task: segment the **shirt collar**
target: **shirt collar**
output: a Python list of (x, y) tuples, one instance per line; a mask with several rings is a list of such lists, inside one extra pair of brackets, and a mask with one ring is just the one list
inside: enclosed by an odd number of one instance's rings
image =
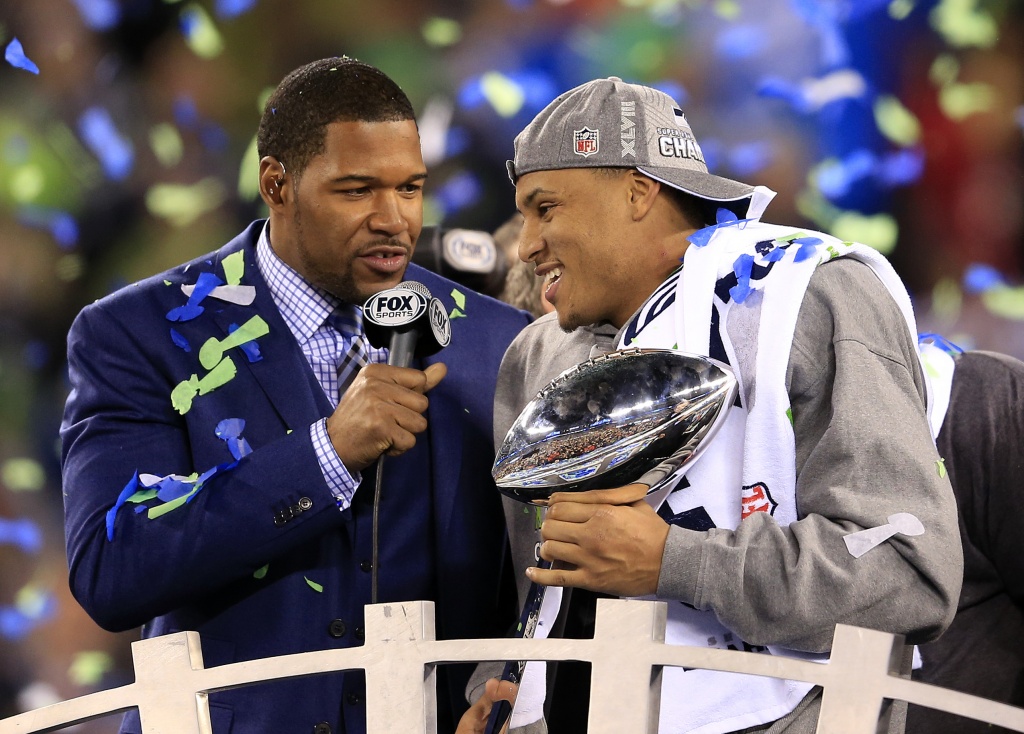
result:
[(277, 256), (269, 240), (269, 220), (264, 226), (257, 242), (256, 253), (257, 265), (286, 324), (301, 346), (317, 331), (327, 318), (342, 303), (339, 299), (312, 284)]

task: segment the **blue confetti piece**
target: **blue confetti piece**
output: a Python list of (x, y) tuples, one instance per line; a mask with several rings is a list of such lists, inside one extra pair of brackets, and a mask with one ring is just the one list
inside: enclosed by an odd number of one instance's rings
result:
[(792, 240), (792, 244), (797, 244), (801, 246), (794, 257), (794, 262), (801, 262), (813, 256), (817, 253), (818, 246), (824, 242), (818, 237), (805, 237), (801, 238), (796, 238)]
[(465, 81), (458, 91), (456, 97), (458, 104), (465, 109), (474, 109), (484, 104), (487, 99), (483, 89), (483, 85), (480, 77), (474, 77)]
[(776, 77), (766, 77), (758, 84), (756, 94), (762, 97), (779, 99), (787, 103), (799, 112), (806, 112), (810, 110), (810, 105), (800, 87), (783, 79)]
[(749, 59), (760, 54), (765, 48), (767, 35), (764, 30), (752, 25), (740, 24), (730, 25), (725, 31), (718, 35), (715, 41), (715, 54), (721, 58), (728, 60), (740, 60)]
[(735, 147), (729, 154), (729, 167), (740, 177), (748, 176), (762, 170), (772, 161), (773, 157), (771, 146), (763, 141), (752, 141)]
[(185, 304), (171, 310), (166, 316), (167, 320), (182, 322), (191, 320), (203, 313), (205, 309), (200, 304), (204, 298), (217, 287), (225, 283), (213, 273), (200, 273), (192, 293)]
[(733, 301), (737, 303), (743, 303), (752, 291), (750, 284), (752, 270), (754, 261), (754, 257), (749, 254), (742, 254), (736, 260), (733, 266), (733, 270), (737, 278), (737, 285), (730, 289), (730, 295)]
[(134, 152), (130, 142), (119, 133), (110, 114), (106, 109), (94, 106), (86, 110), (79, 118), (79, 133), (83, 140), (100, 162), (106, 175), (113, 180), (122, 180), (131, 172), (134, 162)]
[(936, 346), (950, 354), (960, 354), (965, 351), (956, 344), (952, 342), (945, 337), (937, 333), (928, 332), (919, 334), (918, 339), (919, 344), (923, 344), (929, 341), (933, 342)]
[(71, 249), (77, 244), (79, 235), (78, 223), (69, 212), (51, 208), (30, 206), (20, 209), (17, 219), (24, 225), (47, 230), (62, 249)]
[[(255, 363), (263, 359), (258, 343), (254, 340), (237, 345), (242, 350), (249, 363)], [(229, 334), (233, 333), (239, 328), (239, 324), (231, 323), (228, 329)]]
[(781, 260), (785, 256), (786, 250), (780, 247), (775, 247), (764, 256), (764, 260), (771, 262), (775, 262)]
[(215, 430), (216, 435), (227, 443), (230, 452), (234, 459), (238, 460), (252, 452), (250, 445), (241, 435), (245, 425), (244, 419), (234, 418), (222, 420), (217, 426)]
[(95, 31), (107, 31), (117, 26), (121, 18), (121, 10), (117, 0), (73, 0), (84, 23), (91, 29)]
[(918, 148), (900, 150), (884, 157), (877, 167), (877, 174), (882, 183), (890, 187), (907, 185), (916, 181), (923, 175), (925, 162), (923, 149)]
[(436, 198), (445, 215), (450, 215), (475, 204), (482, 198), (483, 189), (477, 176), (468, 172), (461, 172), (448, 179), (436, 192)]
[(985, 264), (976, 263), (968, 266), (964, 274), (963, 281), (964, 290), (971, 294), (979, 294), (996, 287), (1008, 285), (1002, 274), (995, 268)]
[(697, 247), (703, 247), (707, 245), (717, 229), (716, 225), (710, 225), (696, 231), (687, 238), (690, 243)]
[(10, 606), (0, 607), (0, 634), (7, 639), (16, 641), (24, 638), (34, 629), (52, 618), (56, 611), (57, 605), (55, 597), (48, 593), (43, 596), (41, 604), (31, 613), (27, 613), (16, 607)]
[(156, 485), (157, 489), (157, 498), (163, 502), (169, 502), (187, 494), (193, 490), (197, 483), (176, 479), (173, 477), (165, 477)]
[(184, 351), (188, 353), (192, 351), (189, 341), (175, 329), (171, 328), (170, 331), (170, 335), (173, 343)]
[(39, 67), (25, 55), (21, 42), (15, 36), (7, 46), (5, 52), (5, 59), (11, 66), (25, 70), (37, 75), (40, 73)]
[(202, 126), (200, 134), (200, 139), (205, 149), (211, 152), (223, 152), (227, 149), (230, 142), (230, 138), (227, 132), (221, 127), (212, 123), (207, 123)]
[(186, 129), (193, 129), (198, 126), (200, 119), (197, 108), (193, 99), (186, 95), (180, 95), (175, 100), (173, 104), (173, 113), (176, 124), (180, 127)]
[(114, 523), (118, 509), (127, 501), (127, 499), (137, 491), (139, 485), (138, 476), (138, 471), (136, 471), (131, 479), (125, 486), (118, 497), (114, 505), (106, 514), (106, 528), (108, 541), (113, 541), (114, 537)]
[(459, 126), (452, 126), (446, 132), (445, 155), (449, 157), (457, 156), (469, 149), (471, 141), (469, 133), (465, 127)]
[(727, 208), (721, 207), (716, 210), (716, 226), (726, 226), (738, 223), (738, 218), (734, 211)]
[(256, 5), (256, 0), (218, 0), (215, 4), (215, 12), (218, 17), (225, 19), (233, 18), (245, 13), (252, 9)]
[(198, 479), (195, 486), (196, 492), (188, 497), (185, 503), (190, 503), (197, 497), (200, 490), (204, 489), (210, 479), (222, 472), (232, 470), (238, 465), (238, 461), (236, 461), (221, 464), (214, 467), (202, 474)]
[(43, 543), (42, 534), (38, 526), (30, 520), (26, 519), (9, 520), (0, 518), (0, 544), (9, 544), (17, 546), (24, 552), (34, 554), (38, 553), (42, 548)]

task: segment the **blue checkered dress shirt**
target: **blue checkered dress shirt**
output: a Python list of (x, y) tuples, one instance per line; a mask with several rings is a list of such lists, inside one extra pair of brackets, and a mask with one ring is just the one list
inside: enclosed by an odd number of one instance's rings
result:
[[(388, 350), (371, 347), (362, 332), (362, 310), (352, 304), (343, 304), (335, 297), (315, 287), (279, 258), (270, 245), (266, 225), (258, 240), (256, 254), (257, 265), (286, 324), (296, 339), (314, 374), (333, 405), (337, 406), (340, 396), (363, 364), (370, 362), (386, 363)], [(361, 477), (359, 473), (350, 473), (338, 455), (328, 436), (325, 418), (310, 425), (310, 435), (324, 478), (342, 510), (349, 507)]]

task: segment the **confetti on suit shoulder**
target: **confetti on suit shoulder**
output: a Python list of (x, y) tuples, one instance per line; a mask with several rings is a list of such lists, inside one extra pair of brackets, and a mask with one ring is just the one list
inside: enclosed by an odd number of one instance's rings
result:
[(305, 581), (310, 588), (319, 593), (323, 593), (323, 586), (320, 584), (311, 580), (304, 576)]

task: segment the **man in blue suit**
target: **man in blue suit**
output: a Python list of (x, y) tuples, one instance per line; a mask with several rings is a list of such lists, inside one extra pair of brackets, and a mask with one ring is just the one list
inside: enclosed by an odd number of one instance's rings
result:
[[(514, 594), (504, 595), (502, 564), (506, 543), (500, 500), (490, 476), (492, 404), (496, 371), (508, 344), (529, 316), (408, 264), (422, 225), (422, 187), (426, 175), (413, 110), (404, 93), (380, 70), (348, 58), (316, 61), (287, 75), (267, 103), (259, 128), (260, 191), (270, 213), (217, 251), (119, 291), (83, 309), (69, 332), (70, 392), (62, 428), (66, 530), (71, 590), (85, 609), (104, 629), (125, 630), (142, 624), (145, 637), (192, 629), (200, 632), (206, 667), (268, 656), (359, 645), (363, 637), (363, 605), (370, 602), (375, 571), (379, 601), (435, 600), (439, 638), (501, 637), (514, 615)], [(365, 732), (365, 687), (362, 673), (336, 673), (242, 688), (210, 696), (214, 734)], [(406, 367), (387, 366), (387, 350), (370, 347), (361, 328), (361, 303), (407, 278), (421, 283), (453, 313), (451, 344), (443, 353)], [(452, 730), (464, 706), (465, 666), (447, 666), (438, 677), (440, 731)], [(373, 567), (374, 471), (380, 456), (387, 456), (379, 509), (378, 569)], [(140, 732), (138, 713), (129, 712), (120, 731)]]

